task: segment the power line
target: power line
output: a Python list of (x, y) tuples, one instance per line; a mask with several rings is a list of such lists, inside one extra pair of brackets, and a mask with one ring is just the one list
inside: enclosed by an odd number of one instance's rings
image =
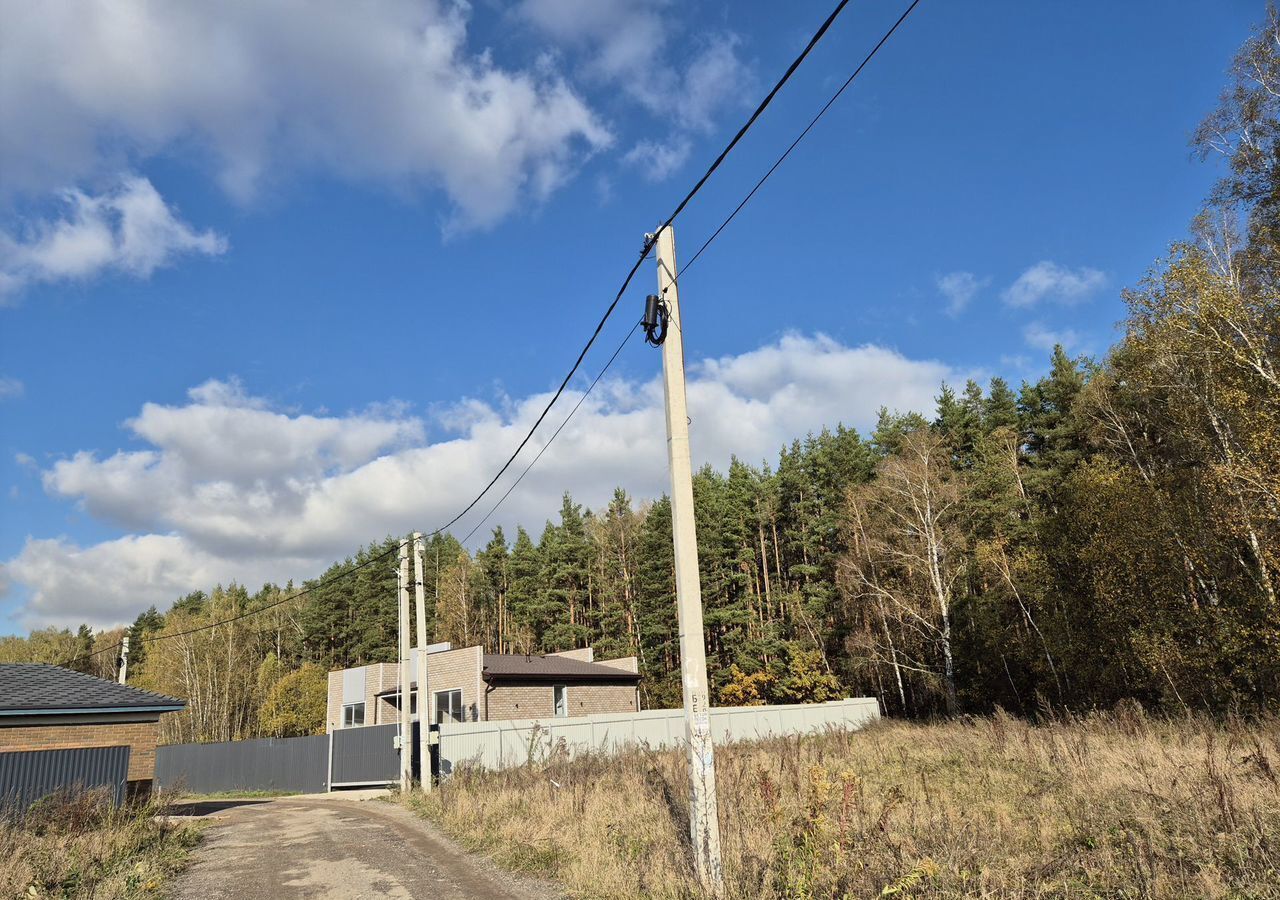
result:
[(684, 196), (652, 237), (647, 239), (639, 257), (628, 272), (616, 294), (569, 371), (529, 431), (508, 459), (481, 492), (461, 511), (450, 520), (428, 534), (434, 536), (449, 528), (470, 511), (494, 486), (527, 444), (564, 391), (620, 302), (642, 263), (652, 249), (657, 233), (669, 226), (701, 189), (759, 118), (813, 49), (818, 44), (850, 0), (839, 0), (836, 6), (813, 35), (803, 49), (695, 184)]
[[(523, 439), (489, 482), (465, 507), (446, 523), (426, 534), (428, 538), (440, 534), (455, 524), (484, 498), (510, 467), (528, 443), (563, 393), (621, 301), (641, 265), (652, 249), (658, 234), (672, 223), (693, 199), (764, 112), (848, 4), (850, 0), (840, 0), (772, 88), (659, 228), (645, 241), (643, 249), (625, 277), (620, 287), (568, 372)], [(391, 549), (351, 569), (347, 570), (275, 603), (222, 620), (177, 633), (140, 639), (139, 644), (179, 637), (227, 624), (277, 607), (350, 575), (392, 553)], [(512, 492), (565, 426), (635, 331), (634, 326), (609, 361), (547, 443), (479, 524), (468, 535), (469, 539)], [(690, 266), (719, 234), (825, 111), (826, 106), (730, 216), (690, 260)], [(60, 665), (69, 665), (121, 647), (117, 644), (70, 660)], [(856, 72), (827, 104), (831, 104), (856, 76)], [(888, 39), (886, 34), (871, 55)]]
[[(397, 545), (359, 564), (302, 589), (285, 598), (252, 610), (248, 610), (228, 618), (171, 634), (162, 634), (139, 638), (138, 645), (185, 636), (238, 621), (284, 605), (331, 584), (350, 576), (397, 551)], [(58, 664), (59, 666), (66, 667), (123, 646), (121, 642), (107, 647), (84, 654)]]
[[(919, 4), (920, 0), (914, 0), (886, 32), (850, 75), (832, 95), (797, 136), (743, 198), (672, 279), (671, 285), (663, 289), (663, 295), (686, 272), (719, 236), (748, 203), (860, 74)], [(658, 231), (669, 226), (738, 142), (820, 39), (849, 1), (842, 0), (824, 22), (804, 49), (738, 132)], [(574, 415), (636, 331), (634, 327), (624, 338), (606, 364), (547, 442), (497, 502), (463, 539), (461, 543), (466, 544), (510, 495), (555, 440)], [(640, 260), (631, 269), (618, 296), (609, 308), (570, 373), (570, 378), (609, 317), (637, 271), (640, 264), (649, 253), (657, 233), (654, 238), (647, 240)], [(532, 430), (520, 447), (532, 436)], [(494, 480), (501, 475), (501, 470)]]
[(685, 264), (681, 268), (679, 275), (673, 279), (673, 285), (678, 283), (678, 277), (684, 274), (751, 200), (758, 191), (789, 156), (842, 94), (848, 88), (920, 2), (920, 0), (914, 0), (882, 37), (851, 74), (827, 101), (794, 140), (755, 184), (733, 211), (728, 215)]
[(637, 324), (625, 336), (605, 365), (538, 453), (503, 495), (462, 540), (463, 545), (476, 533), (502, 504), (539, 460), (572, 418), (633, 336), (639, 326)]

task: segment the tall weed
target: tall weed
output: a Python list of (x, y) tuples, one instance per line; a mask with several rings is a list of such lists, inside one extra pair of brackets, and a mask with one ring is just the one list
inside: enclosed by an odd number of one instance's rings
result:
[[(887, 721), (859, 732), (782, 737), (717, 749), (726, 896), (730, 898), (974, 897), (993, 898), (1280, 898), (1280, 720), (1153, 719), (1133, 704), (1106, 714), (1045, 716), (1035, 725), (1004, 714), (925, 725)], [(575, 896), (597, 898), (698, 898), (687, 837), (687, 769), (683, 753), (640, 749), (612, 756), (553, 754), (525, 767), (497, 772), (461, 770), (430, 795), (414, 795), (406, 800), (472, 849), (486, 851), (508, 867), (556, 878)]]

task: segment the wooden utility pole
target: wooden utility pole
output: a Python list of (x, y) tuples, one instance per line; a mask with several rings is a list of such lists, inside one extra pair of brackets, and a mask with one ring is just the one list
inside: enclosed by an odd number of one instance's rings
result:
[(719, 895), (723, 886), (714, 756), (711, 729), (699, 569), (695, 522), (681, 320), (673, 228), (667, 225), (657, 236), (658, 287), (671, 325), (662, 344), (667, 434), (672, 487), (671, 498), (681, 670), (690, 778), (690, 831), (698, 876), (705, 889)]
[(127, 672), (130, 648), (130, 637), (127, 633), (122, 637), (118, 676), (118, 683), (123, 685), (127, 683)]
[(410, 713), (410, 687), (412, 676), (409, 647), (411, 643), (409, 579), (410, 575), (409, 542), (406, 538), (399, 543), (398, 593), (399, 597), (399, 636), (400, 662), (399, 721), (400, 789), (406, 793), (410, 790), (412, 777), (412, 735)]
[(430, 706), (428, 686), (427, 642), (423, 550), (422, 533), (414, 532), (413, 539), (414, 580), (416, 607), (417, 661), (417, 701), (419, 736), (420, 785), (423, 791), (430, 792), (432, 785), (430, 746)]

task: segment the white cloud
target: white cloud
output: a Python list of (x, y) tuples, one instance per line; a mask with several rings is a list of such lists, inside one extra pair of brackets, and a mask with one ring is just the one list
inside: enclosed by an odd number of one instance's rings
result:
[(1016, 307), (1030, 307), (1047, 300), (1068, 304), (1078, 303), (1088, 299), (1105, 285), (1107, 281), (1105, 274), (1099, 270), (1086, 267), (1071, 269), (1050, 261), (1041, 261), (1024, 271), (1002, 294), (1005, 304)]
[(71, 4), (3, 0), (0, 12), (0, 161), (7, 191), (37, 195), (121, 169), (154, 154), (178, 150), (186, 160), (212, 165), (225, 189), (244, 201), (254, 196), (264, 178), (315, 169), (359, 181), (376, 180), (394, 187), (429, 186), (443, 190), (457, 208), (452, 226), (487, 226), (511, 212), (523, 199), (541, 200), (567, 178), (582, 155), (610, 144), (611, 134), (582, 99), (546, 66), (526, 71), (500, 67), (489, 54), (468, 48), (467, 4), (408, 0), (327, 4), (322, 11), (304, 0), (217, 4), (83, 2)]
[(946, 313), (953, 317), (958, 316), (969, 304), (977, 293), (991, 283), (989, 278), (978, 279), (973, 273), (965, 271), (957, 271), (936, 278), (936, 287), (947, 301)]
[[(182, 536), (170, 534), (130, 535), (84, 548), (66, 538), (28, 539), (20, 555), (0, 568), (0, 580), (7, 581), (7, 589), (18, 583), (34, 587), (30, 603), (22, 614), (33, 627), (49, 624), (70, 627), (86, 622), (102, 628), (128, 623), (152, 604), (164, 610), (177, 598), (197, 588), (207, 590), (214, 585), (236, 581), (256, 587), (271, 580), (272, 574), (292, 565), (290, 560), (221, 559), (204, 551)], [(296, 560), (292, 564), (310, 564), (312, 560)]]
[(148, 179), (136, 176), (125, 176), (115, 188), (94, 197), (76, 190), (64, 191), (62, 198), (65, 214), (59, 219), (27, 225), (25, 236), (14, 237), (0, 233), (0, 299), (28, 284), (87, 278), (109, 270), (144, 278), (182, 254), (219, 255), (228, 248), (225, 239), (211, 231), (197, 231), (177, 217)]
[(25, 385), (20, 379), (4, 376), (0, 378), (0, 400), (16, 399), (22, 397), (25, 391)]
[[(129, 528), (131, 535), (85, 548), (66, 540), (31, 539), (7, 568), (30, 598), (24, 614), (32, 624), (88, 621), (101, 626), (131, 619), (150, 602), (163, 606), (193, 588), (236, 579), (250, 584), (311, 576), (364, 542), (392, 533), (432, 529), (452, 517), (495, 472), (532, 423), (549, 394), (498, 403), (463, 400), (434, 420), (440, 433), (428, 442), (423, 423), (407, 414), (326, 416), (282, 413), (233, 382), (209, 382), (192, 390), (184, 406), (147, 405), (126, 426), (147, 447), (110, 453), (81, 452), (54, 464), (42, 473), (48, 493), (79, 502), (92, 517)], [(689, 399), (694, 460), (725, 467), (731, 453), (749, 460), (773, 459), (785, 441), (839, 421), (865, 429), (873, 425), (878, 407), (928, 410), (941, 381), (962, 382), (967, 375), (937, 361), (912, 360), (884, 347), (848, 347), (824, 336), (791, 335), (752, 351), (692, 366)], [(563, 489), (594, 508), (605, 503), (618, 483), (642, 499), (667, 490), (662, 385), (657, 377), (644, 381), (605, 379), (489, 525), (521, 523), (534, 530), (557, 510)], [(497, 488), (503, 491), (553, 429), (545, 429)], [(497, 493), (459, 523), (454, 532), (463, 537), (488, 508)], [(550, 418), (554, 424), (581, 396), (568, 392)]]
[(741, 39), (731, 34), (717, 34), (708, 38), (692, 54), (693, 60), (686, 71), (674, 111), (679, 121), (692, 128), (708, 130), (712, 127), (714, 117), (722, 106), (735, 100), (745, 102), (744, 90), (750, 86), (751, 79), (738, 54)]
[(1041, 322), (1032, 322), (1025, 327), (1023, 333), (1024, 339), (1028, 345), (1037, 349), (1048, 351), (1052, 351), (1056, 345), (1061, 345), (1068, 354), (1081, 348), (1082, 339), (1079, 333), (1072, 329), (1064, 329), (1056, 330), (1048, 328)]
[[(740, 57), (741, 39), (733, 32), (719, 31), (696, 36), (692, 42), (678, 41), (679, 26), (669, 9), (670, 0), (645, 3), (617, 0), (522, 0), (516, 14), (562, 46), (585, 52), (584, 78), (614, 86), (654, 114), (676, 125), (666, 142), (666, 157), (681, 153), (680, 162), (689, 154), (684, 132), (710, 132), (717, 115), (727, 107), (745, 105), (756, 87), (749, 69)], [(629, 155), (655, 156), (656, 148), (651, 141), (642, 141)], [(660, 180), (658, 173), (674, 171), (679, 163), (650, 167), (650, 178)]]
[(675, 138), (662, 143), (646, 140), (642, 140), (623, 156), (624, 162), (639, 169), (647, 180), (654, 182), (664, 181), (684, 164), (688, 160), (692, 147), (687, 139)]

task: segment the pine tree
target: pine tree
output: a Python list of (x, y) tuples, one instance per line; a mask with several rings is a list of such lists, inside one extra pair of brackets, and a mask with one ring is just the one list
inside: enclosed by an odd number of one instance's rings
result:
[(511, 621), (508, 631), (511, 652), (535, 653), (540, 647), (542, 628), (539, 618), (539, 601), (541, 590), (542, 560), (540, 550), (523, 527), (517, 527), (517, 533), (508, 568), (509, 576), (509, 602)]
[(540, 544), (542, 560), (542, 586), (538, 607), (538, 616), (542, 647), (546, 651), (560, 651), (585, 646), (591, 637), (588, 625), (590, 550), (581, 506), (574, 503), (568, 491), (563, 496), (559, 527), (548, 524)]
[(508, 652), (511, 646), (509, 597), (511, 556), (502, 527), (494, 527), (491, 538), (484, 550), (477, 554), (476, 561), (480, 578), (480, 595), (478, 599), (482, 614), (485, 646), (499, 653)]

